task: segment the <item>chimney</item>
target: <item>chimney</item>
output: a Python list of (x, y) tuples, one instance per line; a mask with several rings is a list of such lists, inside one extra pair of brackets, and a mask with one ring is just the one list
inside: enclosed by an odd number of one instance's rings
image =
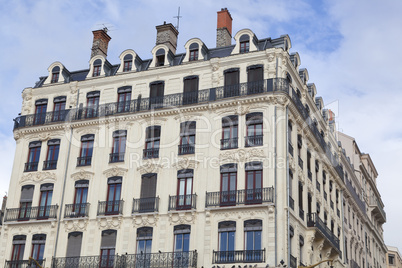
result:
[(111, 38), (107, 33), (108, 28), (107, 30), (106, 26), (105, 28), (98, 30), (93, 31), (93, 43), (92, 47), (91, 58), (95, 56), (100, 55), (104, 56), (106, 58), (107, 56), (108, 44), (111, 39)]
[(163, 44), (167, 45), (170, 50), (175, 54), (176, 53), (177, 41), (177, 37), (179, 33), (177, 29), (170, 23), (166, 24), (166, 22), (165, 21), (163, 25), (156, 26), (157, 34), (156, 41), (156, 45)]
[(233, 20), (230, 13), (227, 9), (228, 8), (222, 8), (221, 11), (217, 11), (217, 32), (216, 47), (222, 47), (229, 46), (231, 45), (232, 33), (232, 20)]
[(329, 123), (330, 131), (333, 132), (335, 131), (335, 113), (333, 111), (329, 110)]
[(6, 194), (3, 198), (1, 211), (4, 213), (5, 211), (7, 200), (7, 196)]

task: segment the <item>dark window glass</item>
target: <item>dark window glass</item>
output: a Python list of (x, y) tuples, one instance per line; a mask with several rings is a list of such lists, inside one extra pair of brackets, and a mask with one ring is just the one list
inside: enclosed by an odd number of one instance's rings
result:
[(250, 40), (249, 35), (244, 34), (244, 35), (241, 36), (239, 42), (240, 40), (240, 53), (244, 53), (249, 52), (249, 50)]
[(159, 82), (154, 82), (150, 84), (150, 92), (149, 107), (150, 109), (155, 108), (159, 108), (163, 106), (164, 88), (164, 82), (162, 81), (157, 81)]
[(91, 165), (92, 156), (93, 152), (94, 136), (95, 135), (90, 134), (81, 137), (81, 143), (80, 156), (78, 157), (77, 166), (82, 166)]
[(60, 121), (64, 120), (65, 116), (66, 97), (62, 96), (64, 97), (58, 97), (54, 99), (54, 103), (53, 116), (53, 121)]
[(124, 61), (123, 72), (131, 71), (132, 69), (132, 64), (133, 58), (131, 54), (129, 54), (124, 57)]
[(142, 176), (141, 183), (141, 191), (140, 196), (139, 211), (142, 212), (154, 212), (156, 208), (155, 207), (156, 197), (157, 175), (158, 174), (152, 173), (150, 174), (146, 174)]
[(239, 69), (235, 68), (237, 69), (233, 69), (227, 70), (224, 72), (224, 95), (225, 99), (227, 97), (239, 96)]
[(247, 92), (249, 95), (252, 94), (262, 93), (264, 90), (264, 79), (263, 66), (261, 65), (254, 65), (256, 66), (251, 66), (247, 68), (247, 76), (248, 80), (247, 87)]
[(156, 57), (157, 63), (156, 61), (156, 66), (164, 66), (165, 62), (164, 63), (165, 59), (165, 50), (163, 49), (159, 49), (156, 53)]
[[(140, 254), (145, 258), (141, 261), (143, 261), (147, 264), (149, 264), (150, 260), (150, 255), (152, 247), (152, 239), (153, 231), (152, 227), (142, 227), (138, 229), (137, 230), (137, 254)], [(142, 254), (148, 254), (148, 255), (143, 256)], [(144, 266), (149, 268), (149, 265)]]
[(124, 161), (124, 157), (126, 145), (126, 140), (127, 132), (125, 131), (115, 131), (113, 134), (113, 145), (112, 152), (110, 156), (109, 162), (120, 162)]
[(34, 192), (34, 185), (24, 185), (26, 186), (22, 186), (21, 193), (20, 201), (19, 220), (26, 220), (30, 218), (31, 209), (32, 205), (32, 200)]
[(246, 146), (250, 147), (253, 146), (259, 146), (263, 145), (263, 114), (261, 113), (252, 113), (246, 115), (247, 134), (246, 141)]
[(102, 61), (99, 59), (95, 60), (95, 61), (93, 65), (93, 77), (100, 76), (101, 68)]
[(128, 112), (130, 111), (131, 97), (131, 87), (126, 87), (128, 88), (123, 88), (119, 89), (118, 94), (118, 103), (117, 112), (119, 113), (124, 112)]
[(198, 60), (199, 46), (197, 43), (192, 43), (194, 44), (191, 44), (189, 48), (190, 50), (189, 61), (193, 61)]
[(248, 170), (250, 171), (246, 171), (246, 202), (249, 203), (261, 203), (262, 201), (262, 170)]
[(24, 251), (25, 247), (26, 237), (25, 235), (18, 235), (13, 237), (13, 247), (11, 257), (11, 261), (18, 261), (23, 260)]
[(143, 158), (158, 158), (159, 156), (160, 137), (160, 133), (161, 129), (160, 126), (152, 126), (147, 128), (146, 133), (146, 140), (144, 152)]
[(46, 236), (45, 234), (41, 234), (39, 235), (34, 235), (32, 239), (32, 248), (31, 257), (37, 261), (39, 261), (38, 262), (43, 260), (45, 245), (46, 240)]
[(91, 92), (87, 94), (87, 103), (86, 118), (98, 117), (99, 103), (99, 92)]
[(24, 171), (37, 171), (40, 154), (41, 148), (41, 142), (39, 141), (35, 142), (31, 142), (29, 146), (29, 149), (27, 163), (26, 162), (25, 167)]
[[(190, 232), (191, 230), (189, 225), (180, 225), (174, 227), (174, 252), (178, 253), (183, 252), (188, 252), (189, 250), (189, 246)], [(178, 258), (181, 258), (179, 254), (178, 254), (174, 257)]]
[(235, 116), (231, 116), (225, 117), (222, 120), (222, 132), (221, 149), (230, 149), (237, 148), (238, 146), (238, 117), (236, 114)]
[(199, 80), (198, 76), (190, 76), (192, 77), (188, 77), (184, 78), (184, 82), (183, 99), (183, 103), (184, 105), (188, 104), (197, 103), (198, 101), (198, 90)]
[(115, 248), (117, 231), (115, 230), (104, 230), (106, 231), (102, 231), (101, 250), (100, 254), (101, 256), (101, 262), (99, 266), (101, 268), (113, 268), (114, 266)]
[(48, 149), (46, 159), (46, 161), (44, 161), (44, 165), (43, 169), (47, 170), (51, 169), (55, 169), (57, 168), (57, 164), (59, 152), (60, 144), (60, 140), (52, 140), (48, 141)]
[(244, 222), (245, 247), (246, 251), (245, 261), (249, 262), (254, 261), (261, 261), (263, 256), (262, 255), (261, 248), (262, 242), (261, 244), (262, 238), (262, 221), (260, 220), (248, 220)]
[(42, 99), (44, 100), (40, 100), (36, 101), (35, 110), (34, 123), (35, 125), (44, 124), (46, 120), (47, 101), (46, 99)]
[(86, 216), (87, 214), (87, 206), (88, 186), (89, 182), (86, 180), (80, 180), (82, 181), (77, 181), (75, 185), (75, 191), (74, 202), (73, 211), (76, 217), (77, 216)]
[(177, 196), (177, 204), (176, 208), (179, 209), (187, 209), (191, 208), (192, 202), (192, 186), (193, 178), (192, 176), (190, 177), (189, 176), (182, 178), (178, 177)]
[(229, 205), (235, 205), (236, 203), (237, 178), (237, 166), (234, 164), (229, 164), (221, 166), (221, 199), (220, 201), (222, 206)]
[(109, 179), (106, 208), (105, 213), (108, 214), (118, 214), (120, 210), (121, 189), (122, 184), (121, 183), (111, 183), (110, 179)]
[(53, 193), (53, 184), (43, 184), (42, 186), (41, 184), (40, 200), (39, 204), (40, 208), (39, 207), (38, 217), (41, 218), (48, 218), (50, 213), (52, 197)]
[(59, 79), (60, 69), (61, 68), (57, 66), (53, 68), (52, 71), (51, 83), (57, 83)]
[(192, 154), (196, 151), (194, 149), (195, 143), (196, 123), (195, 121), (188, 121), (180, 124), (180, 138), (179, 153), (180, 155), (187, 154)]

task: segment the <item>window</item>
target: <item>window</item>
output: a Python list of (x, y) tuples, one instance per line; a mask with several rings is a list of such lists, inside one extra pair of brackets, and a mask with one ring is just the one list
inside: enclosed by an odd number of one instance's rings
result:
[(98, 59), (94, 61), (93, 66), (93, 75), (91, 76), (95, 77), (100, 76), (101, 71), (101, 67), (102, 61), (99, 59)]
[(146, 139), (145, 148), (143, 154), (143, 158), (145, 159), (154, 158), (158, 158), (159, 156), (160, 137), (161, 133), (161, 127), (159, 126), (150, 126), (152, 127), (147, 127), (146, 132)]
[(24, 171), (26, 172), (33, 171), (37, 171), (41, 148), (41, 141), (35, 141), (29, 143), (29, 147), (28, 158), (27, 163), (25, 163), (25, 167)]
[(165, 50), (161, 48), (162, 49), (157, 50), (156, 55), (156, 61), (157, 61), (155, 66), (164, 66), (165, 62)]
[(33, 199), (34, 189), (34, 185), (24, 185), (26, 186), (22, 186), (21, 192), (20, 203), (19, 215), (18, 220), (29, 220), (31, 215), (32, 199)]
[(312, 179), (311, 164), (311, 153), (308, 149), (307, 154), (307, 167), (308, 177), (311, 181)]
[(48, 140), (48, 149), (46, 159), (44, 162), (43, 167), (44, 170), (48, 170), (55, 169), (57, 168), (58, 154), (59, 156), (60, 140), (58, 139)]
[(132, 87), (130, 86), (126, 86), (118, 89), (118, 97), (117, 112), (119, 113), (126, 112), (130, 112), (131, 100)]
[(299, 206), (299, 215), (302, 220), (304, 220), (304, 216), (303, 203), (303, 185), (301, 181), (299, 181), (298, 190)]
[(31, 257), (41, 264), (43, 260), (45, 244), (46, 240), (46, 235), (44, 234), (37, 234), (32, 236), (32, 248)]
[(47, 183), (49, 184), (42, 184), (40, 188), (40, 200), (39, 205), (38, 218), (42, 218), (46, 219), (50, 217), (49, 216), (51, 212), (51, 205), (53, 190), (53, 184)]
[(65, 96), (62, 96), (58, 97), (54, 98), (54, 99), (53, 118), (51, 119), (55, 122), (59, 121), (63, 121), (65, 118), (66, 113), (65, 109), (66, 103), (66, 98)]
[(116, 230), (106, 230), (102, 232), (100, 256), (101, 254), (101, 262), (99, 267), (102, 268), (113, 268), (114, 266), (115, 249), (117, 232)]
[(238, 116), (236, 115), (231, 115), (233, 116), (229, 116), (222, 118), (222, 133), (221, 146), (221, 150), (238, 148)]
[(236, 222), (232, 221), (225, 221), (218, 224), (219, 254), (218, 256), (219, 262), (223, 263), (234, 262), (235, 260), (235, 238), (236, 226)]
[(236, 96), (239, 96), (239, 68), (233, 68), (224, 71), (224, 98)]
[(163, 107), (164, 87), (164, 82), (162, 81), (157, 81), (150, 84), (150, 92), (149, 105), (149, 109), (155, 109)]
[(195, 142), (196, 126), (196, 122), (194, 121), (188, 121), (180, 124), (180, 142), (178, 155), (190, 154), (194, 154), (195, 150)]
[(97, 117), (98, 115), (99, 106), (99, 102), (100, 92), (98, 91), (94, 91), (87, 93), (87, 104), (85, 116), (86, 118), (90, 118)]
[(246, 203), (249, 204), (261, 203), (262, 201), (262, 162), (251, 162), (245, 164), (246, 176)]
[(250, 261), (259, 262), (263, 260), (262, 241), (262, 221), (260, 220), (248, 220), (244, 222), (245, 247), (245, 261), (248, 262)]
[(292, 143), (292, 123), (289, 119), (288, 124), (288, 143), (289, 149), (288, 147), (289, 152), (293, 157), (294, 151)]
[(294, 210), (294, 206), (293, 191), (293, 172), (290, 168), (289, 170), (289, 205), (292, 210)]
[(127, 72), (132, 70), (132, 68), (133, 56), (131, 54), (127, 54), (124, 58), (124, 63), (123, 72)]
[(177, 175), (178, 179), (177, 190), (177, 198), (176, 209), (179, 210), (184, 210), (193, 208), (192, 200), (193, 198), (192, 194), (193, 182), (193, 170), (191, 169), (187, 169), (183, 170), (179, 170)]
[(150, 173), (142, 175), (141, 184), (141, 190), (139, 204), (139, 210), (137, 210), (141, 213), (148, 212), (154, 212), (158, 210), (158, 205), (156, 197), (157, 175), (156, 173)]
[(247, 76), (248, 80), (247, 87), (247, 93), (248, 95), (252, 94), (261, 93), (264, 91), (264, 72), (263, 65), (255, 65), (247, 67)]
[[(26, 240), (26, 235), (17, 235), (13, 237), (13, 243), (12, 241), (13, 247), (11, 257), (11, 261), (22, 261), (23, 259), (24, 252)], [(16, 265), (15, 267), (17, 267)]]
[(261, 146), (263, 145), (263, 114), (261, 113), (251, 113), (246, 115), (247, 134), (245, 143), (246, 147)]
[(237, 164), (225, 164), (220, 167), (221, 177), (221, 182), (220, 205), (222, 206), (232, 206), (236, 204), (237, 191)]
[(122, 206), (121, 205), (121, 195), (122, 177), (113, 177), (108, 179), (108, 187), (107, 200), (106, 205), (105, 214), (110, 215), (115, 215), (121, 213)]
[(57, 66), (53, 68), (52, 71), (51, 83), (57, 83), (59, 80), (60, 68), (61, 67)]
[(127, 130), (118, 130), (113, 132), (113, 145), (112, 152), (110, 155), (109, 161), (110, 163), (117, 162), (123, 162), (125, 153), (126, 144)]
[[(189, 250), (189, 241), (190, 237), (191, 227), (190, 225), (179, 225), (174, 227), (174, 251), (175, 253), (179, 253), (188, 252)], [(175, 254), (175, 257), (181, 259), (184, 255), (179, 254)]]
[(81, 252), (82, 239), (83, 233), (81, 232), (72, 232), (68, 234), (68, 238), (67, 247), (66, 257), (79, 257)]
[(198, 60), (199, 46), (197, 43), (192, 43), (189, 48), (190, 52), (189, 57), (189, 61), (194, 61)]
[(395, 265), (395, 255), (391, 254), (388, 254), (388, 259), (389, 265)]
[(74, 203), (72, 211), (73, 212), (72, 214), (76, 217), (83, 217), (88, 216), (87, 205), (87, 201), (88, 191), (89, 181), (87, 180), (80, 180), (75, 183), (75, 188)]
[(35, 102), (35, 110), (34, 121), (34, 125), (37, 125), (44, 124), (46, 120), (47, 101), (47, 99), (40, 99)]
[(244, 53), (249, 52), (250, 39), (249, 35), (245, 34), (241, 36), (239, 42), (240, 40), (240, 53)]
[(89, 134), (81, 137), (81, 144), (80, 155), (77, 160), (77, 166), (86, 166), (91, 165), (92, 156), (93, 152), (94, 139), (94, 135), (93, 134)]
[[(152, 250), (152, 242), (153, 228), (151, 227), (143, 227), (137, 229), (137, 251), (136, 249), (137, 254), (141, 254), (140, 258), (144, 257), (145, 259), (141, 260), (136, 259), (139, 261), (143, 261), (147, 262), (148, 265), (142, 266), (140, 267), (149, 267), (151, 248)], [(146, 254), (146, 256), (143, 256), (143, 254)]]
[(183, 100), (183, 105), (191, 104), (193, 103), (197, 103), (198, 101), (198, 90), (199, 80), (198, 76), (189, 76), (184, 78)]
[(299, 133), (297, 136), (298, 144), (297, 143), (298, 147), (298, 151), (297, 149), (298, 155), (298, 163), (300, 168), (303, 169), (303, 162), (301, 158), (302, 150), (302, 137)]
[(302, 263), (304, 267), (303, 261), (304, 261), (303, 258), (303, 253), (304, 241), (304, 237), (300, 235), (299, 238), (300, 256), (299, 254), (300, 258), (300, 265), (302, 265)]

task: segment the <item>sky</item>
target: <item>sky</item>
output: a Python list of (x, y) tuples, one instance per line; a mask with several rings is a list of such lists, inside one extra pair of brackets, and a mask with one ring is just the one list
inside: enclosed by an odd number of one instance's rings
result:
[(48, 67), (55, 61), (60, 61), (70, 71), (88, 69), (92, 42), (92, 31), (107, 26), (112, 39), (109, 44), (108, 59), (113, 65), (119, 63), (118, 55), (126, 49), (133, 49), (143, 59), (151, 58), (151, 51), (155, 44), (156, 27), (165, 21), (177, 24), (175, 17), (180, 6), (181, 13), (177, 53), (184, 52), (184, 43), (194, 37), (198, 37), (210, 48), (215, 47), (216, 33), (216, 12), (227, 6), (233, 18), (233, 34), (244, 28), (250, 28), (260, 39), (268, 37), (276, 38), (284, 34), (289, 34), (292, 44), (291, 52), (298, 52), (301, 58), (301, 67), (307, 68), (311, 82), (316, 84), (318, 95), (322, 96), (327, 107), (334, 107), (339, 130), (355, 138), (361, 151), (370, 154), (379, 174), (377, 185), (382, 197), (387, 215), (387, 222), (384, 226), (385, 244), (402, 248), (402, 232), (399, 227), (402, 220), (401, 198), (402, 178), (399, 168), (402, 163), (402, 122), (399, 112), (402, 101), (402, 69), (400, 47), (402, 43), (402, 0), (342, 0), (330, 1), (284, 0), (280, 1), (268, 0), (207, 0), (199, 1), (177, 0), (38, 0), (32, 1), (12, 0), (0, 0), (0, 94), (4, 101), (0, 108), (0, 195), (7, 192), (12, 169), (15, 144), (13, 137), (13, 120), (21, 110), (21, 93), (24, 88), (33, 86), (40, 76), (46, 76)]

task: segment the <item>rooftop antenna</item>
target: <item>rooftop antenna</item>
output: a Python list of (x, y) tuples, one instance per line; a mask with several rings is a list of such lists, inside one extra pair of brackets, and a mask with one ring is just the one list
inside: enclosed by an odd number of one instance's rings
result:
[(100, 23), (102, 24), (97, 24), (97, 26), (102, 26), (100, 27), (106, 34), (109, 31), (114, 31), (114, 27), (115, 28), (112, 24), (106, 23), (106, 24), (104, 23)]
[(182, 16), (180, 16), (180, 7), (178, 7), (178, 12), (177, 16), (172, 17), (175, 18), (177, 18), (177, 26), (174, 28), (178, 29), (176, 30), (179, 31), (179, 21), (181, 17), (182, 19)]

